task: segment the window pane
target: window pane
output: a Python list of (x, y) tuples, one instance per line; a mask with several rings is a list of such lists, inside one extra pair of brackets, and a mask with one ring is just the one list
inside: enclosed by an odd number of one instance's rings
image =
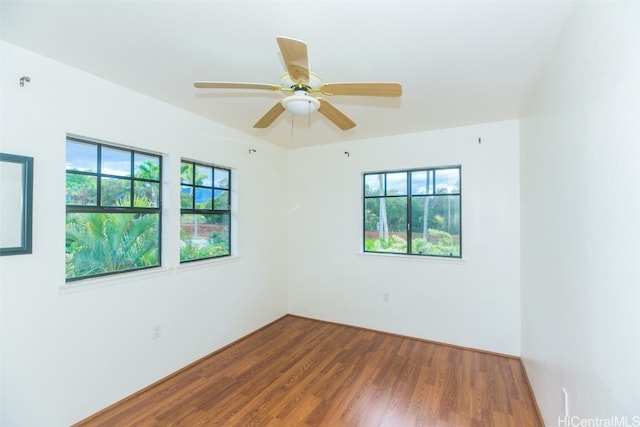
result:
[(213, 172), (211, 167), (202, 166), (200, 165), (196, 165), (195, 180), (195, 184), (197, 185), (211, 187), (213, 180), (212, 181)]
[(386, 197), (384, 200), (386, 205), (388, 226), (389, 226), (389, 233), (402, 239), (402, 243), (404, 246), (404, 252), (406, 252), (407, 222), (407, 199), (404, 197)]
[(122, 150), (106, 147), (102, 147), (101, 169), (101, 173), (104, 174), (122, 176), (131, 176), (131, 151), (126, 150)]
[(415, 171), (411, 172), (411, 183), (412, 189), (411, 191), (412, 195), (418, 195), (433, 194), (433, 170), (428, 171)]
[(367, 243), (371, 240), (375, 240), (382, 236), (381, 232), (380, 217), (380, 198), (373, 198), (371, 199), (365, 199), (364, 204), (364, 226), (365, 248), (367, 247)]
[(416, 196), (412, 198), (412, 254), (451, 256), (460, 256), (460, 196), (442, 196), (420, 197)]
[(160, 158), (156, 156), (145, 155), (138, 153), (134, 153), (134, 162), (135, 170), (134, 174), (136, 178), (140, 178), (154, 180), (160, 180)]
[(229, 177), (230, 171), (222, 169), (216, 169), (218, 168), (214, 169), (214, 186), (220, 188), (229, 189), (229, 184), (230, 180)]
[(160, 184), (146, 181), (135, 181), (134, 186), (134, 207), (158, 207), (159, 205)]
[(195, 209), (212, 209), (212, 189), (208, 188), (199, 188), (195, 187), (195, 200), (196, 204)]
[(365, 196), (378, 196), (383, 195), (384, 189), (384, 174), (366, 174), (365, 177)]
[(229, 210), (229, 191), (216, 189), (214, 192), (214, 210)]
[(97, 145), (84, 143), (70, 140), (67, 140), (66, 145), (66, 170), (72, 170), (90, 172), (97, 172)]
[(183, 163), (185, 162), (181, 163), (181, 183), (184, 184), (193, 184), (193, 164), (189, 163)]
[(433, 213), (435, 216), (434, 228), (444, 231), (451, 234), (459, 234), (460, 230), (460, 195), (452, 195), (450, 196), (435, 197), (433, 204)]
[(230, 254), (230, 215), (226, 214), (210, 214), (205, 215), (191, 214), (182, 214), (180, 234), (181, 241), (180, 250), (180, 261), (187, 261), (222, 256)]
[(183, 185), (181, 188), (181, 208), (184, 209), (192, 209), (193, 207), (193, 187)]
[(407, 202), (405, 197), (384, 197), (386, 198), (365, 199), (364, 250), (371, 252), (384, 252), (407, 253)]
[(460, 182), (459, 169), (455, 169), (444, 169), (435, 171), (436, 194), (449, 193), (460, 193)]
[(71, 279), (108, 273), (150, 267), (159, 265), (159, 214), (147, 214), (115, 213), (68, 213), (66, 217), (66, 279)]
[(386, 195), (407, 195), (407, 172), (402, 172), (400, 173), (390, 173), (386, 174), (387, 178), (387, 190)]
[[(412, 239), (421, 238), (427, 239), (428, 233), (428, 225), (429, 213), (432, 208), (432, 203), (433, 197), (421, 196), (413, 196), (411, 202), (411, 221)], [(417, 252), (415, 246), (412, 251)]]
[(66, 205), (72, 205), (95, 206), (97, 203), (97, 177), (92, 175), (88, 175), (72, 173), (67, 172), (66, 177)]
[(431, 254), (430, 249), (431, 244), (429, 241), (429, 226), (433, 227), (432, 223), (430, 224), (429, 219), (433, 220), (432, 216), (430, 216), (430, 212), (433, 212), (433, 206), (432, 206), (434, 197), (418, 196), (414, 196), (411, 201), (412, 215), (412, 222), (411, 227), (412, 233), (412, 254), (422, 254), (427, 255)]
[(119, 206), (126, 207), (131, 206), (130, 196), (131, 184), (131, 179), (109, 178), (102, 177), (101, 182), (101, 205), (106, 206)]

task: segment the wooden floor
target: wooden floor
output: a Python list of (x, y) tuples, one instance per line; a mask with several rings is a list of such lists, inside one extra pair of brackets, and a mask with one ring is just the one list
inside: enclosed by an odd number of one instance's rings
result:
[(522, 366), (518, 359), (293, 316), (285, 317), (81, 422), (75, 426), (332, 426), (456, 426), (541, 426)]

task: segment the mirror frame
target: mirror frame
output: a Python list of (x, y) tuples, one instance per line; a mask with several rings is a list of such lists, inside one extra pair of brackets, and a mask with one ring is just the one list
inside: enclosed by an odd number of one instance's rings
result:
[[(19, 218), (11, 218), (8, 220), (16, 223), (8, 226), (19, 228), (21, 232), (20, 245), (14, 246), (0, 247), (0, 256), (26, 254), (32, 254), (32, 211), (33, 189), (33, 158), (29, 157), (10, 154), (0, 153), (0, 168), (3, 163), (21, 164), (21, 183), (22, 187), (19, 190), (22, 203), (21, 210)], [(4, 203), (11, 198), (9, 194), (0, 194), (0, 203)], [(6, 222), (6, 217), (1, 219)], [(15, 200), (15, 196), (11, 199)], [(7, 192), (7, 189), (2, 190)]]

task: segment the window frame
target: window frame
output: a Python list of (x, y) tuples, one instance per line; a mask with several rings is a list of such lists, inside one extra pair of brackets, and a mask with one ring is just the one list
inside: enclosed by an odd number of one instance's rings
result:
[[(96, 149), (96, 172), (65, 170), (65, 188), (68, 175), (91, 176), (96, 177), (96, 205), (87, 205), (69, 204), (65, 199), (65, 229), (68, 219), (68, 215), (76, 213), (125, 214), (143, 215), (150, 214), (157, 215), (157, 263), (153, 265), (143, 266), (74, 277), (67, 277), (65, 271), (65, 279), (66, 283), (113, 275), (140, 271), (153, 268), (162, 267), (162, 233), (163, 187), (162, 183), (163, 171), (163, 155), (159, 153), (80, 136), (67, 134), (65, 141), (65, 147), (69, 141), (83, 144), (94, 145)], [(102, 178), (127, 180), (130, 182), (129, 195), (130, 206), (110, 205), (103, 204), (102, 197)], [(102, 157), (104, 148), (128, 152), (130, 156), (130, 168), (128, 176), (106, 173), (102, 172)], [(135, 206), (136, 182), (144, 182), (157, 184), (157, 205), (148, 207)], [(154, 158), (158, 160), (158, 179), (136, 177), (136, 155)]]
[[(364, 172), (362, 174), (362, 219), (361, 242), (361, 249), (364, 254), (412, 256), (425, 257), (431, 258), (432, 257), (448, 259), (462, 259), (463, 253), (463, 244), (462, 203), (462, 165), (453, 165), (404, 169), (385, 170)], [(459, 254), (455, 255), (450, 255), (419, 253), (412, 252), (412, 232), (411, 226), (412, 222), (412, 197), (432, 197), (436, 198), (449, 196), (459, 196), (459, 236), (458, 240), (459, 250)], [(406, 252), (380, 251), (367, 250), (366, 242), (367, 222), (367, 200), (378, 199), (392, 198), (406, 198), (406, 221), (407, 245)], [(458, 191), (453, 193), (436, 193), (435, 175), (437, 170), (457, 169), (459, 178)], [(433, 174), (433, 192), (425, 195), (412, 194), (412, 183), (411, 174), (414, 172), (425, 172)], [(406, 174), (406, 195), (387, 195), (387, 175), (401, 173)], [(384, 189), (380, 195), (366, 195), (366, 180), (368, 175), (379, 175), (384, 174)]]
[[(187, 186), (192, 188), (192, 208), (182, 208), (182, 200), (180, 200), (180, 218), (179, 223), (182, 228), (182, 215), (188, 214), (197, 215), (226, 215), (228, 219), (227, 235), (228, 249), (228, 253), (219, 255), (214, 255), (190, 259), (182, 260), (179, 253), (179, 263), (184, 264), (233, 256), (232, 235), (232, 172), (232, 168), (212, 163), (186, 158), (180, 158), (180, 169), (184, 163), (192, 165), (193, 175), (191, 184), (182, 182), (182, 173), (180, 173), (179, 190), (181, 196), (183, 187)], [(210, 189), (212, 194), (211, 208), (196, 208), (196, 188), (206, 189)], [(195, 175), (198, 166), (207, 168), (211, 168), (212, 176), (212, 181), (210, 186), (196, 184)], [(215, 190), (227, 191), (228, 197), (227, 209), (216, 209), (215, 198)], [(221, 170), (226, 172), (228, 177), (228, 183), (227, 187), (215, 186), (215, 169)], [(179, 238), (180, 245), (183, 239)]]

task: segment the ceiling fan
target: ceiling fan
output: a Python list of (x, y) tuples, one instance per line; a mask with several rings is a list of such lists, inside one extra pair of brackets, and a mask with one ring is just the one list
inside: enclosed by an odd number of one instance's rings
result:
[(324, 83), (318, 75), (309, 71), (309, 64), (307, 52), (307, 45), (302, 41), (278, 36), (277, 41), (286, 66), (287, 72), (281, 76), (280, 85), (257, 83), (203, 81), (194, 82), (195, 88), (232, 89), (247, 89), (287, 92), (291, 93), (277, 103), (254, 124), (253, 128), (265, 128), (272, 124), (284, 111), (288, 111), (295, 115), (309, 115), (317, 110), (342, 130), (352, 129), (356, 124), (349, 118), (324, 98), (311, 96), (311, 94), (320, 93), (327, 96), (338, 95), (361, 96), (398, 97), (402, 95), (402, 86), (398, 83), (371, 82), (355, 83)]

